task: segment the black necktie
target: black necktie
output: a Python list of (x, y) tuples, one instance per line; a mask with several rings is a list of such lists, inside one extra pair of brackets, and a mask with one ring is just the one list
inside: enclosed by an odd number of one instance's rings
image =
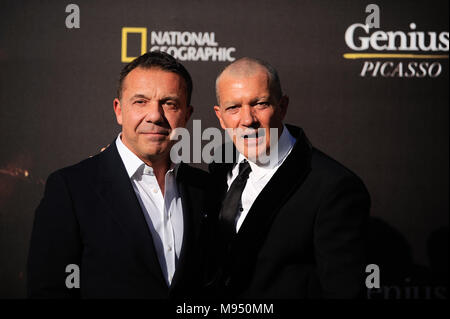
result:
[(236, 233), (235, 228), (235, 220), (238, 209), (241, 203), (241, 196), (247, 182), (248, 177), (251, 171), (251, 168), (247, 160), (245, 160), (239, 164), (239, 173), (231, 185), (223, 201), (222, 206), (220, 213), (220, 224), (223, 231), (227, 237), (230, 237)]

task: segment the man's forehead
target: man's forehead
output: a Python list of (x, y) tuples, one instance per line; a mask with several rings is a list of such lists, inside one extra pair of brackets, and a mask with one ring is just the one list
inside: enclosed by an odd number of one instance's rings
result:
[[(148, 68), (137, 67), (131, 71), (125, 78), (123, 82), (123, 92), (130, 88), (130, 84), (132, 84), (133, 88), (143, 88), (141, 89), (152, 88), (164, 87), (167, 89), (169, 88), (175, 92), (177, 92), (180, 88), (184, 92), (187, 86), (185, 80), (178, 74), (174, 72), (168, 71), (158, 68), (154, 67)], [(165, 80), (161, 79), (161, 75), (167, 76)]]
[(233, 63), (226, 67), (223, 73), (227, 72), (231, 74), (238, 75), (252, 75), (253, 73), (260, 72), (260, 71), (267, 72), (266, 68), (258, 62), (252, 59), (243, 58)]
[(261, 78), (268, 78), (268, 73), (266, 69), (261, 66), (258, 65), (252, 68), (235, 68), (225, 69), (223, 73), (221, 74), (219, 78), (219, 82), (223, 79), (237, 79), (244, 80), (242, 79)]
[(260, 89), (257, 91), (267, 91), (269, 88), (269, 79), (266, 73), (256, 73), (252, 75), (239, 75), (225, 74), (219, 79), (218, 83), (218, 87), (219, 91), (224, 91), (222, 92), (231, 91), (236, 91), (244, 89), (252, 85), (252, 89)]
[(131, 79), (134, 80), (138, 80), (142, 79), (146, 80), (150, 80), (154, 77), (158, 77), (165, 76), (175, 83), (178, 82), (184, 85), (185, 83), (184, 79), (180, 75), (176, 73), (171, 71), (165, 70), (159, 67), (137, 67), (129, 72), (125, 78), (124, 82)]
[(252, 103), (257, 102), (263, 100), (267, 100), (271, 99), (270, 91), (266, 90), (261, 90), (257, 92), (253, 91), (254, 92), (248, 92), (244, 90), (239, 90), (233, 91), (227, 91), (229, 92), (224, 91), (221, 100), (221, 105), (227, 105), (245, 103)]

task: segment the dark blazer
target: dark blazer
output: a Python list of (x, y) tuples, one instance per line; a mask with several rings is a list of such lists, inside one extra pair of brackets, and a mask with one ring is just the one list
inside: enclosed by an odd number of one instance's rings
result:
[[(238, 232), (230, 242), (223, 242), (217, 224), (218, 206), (215, 215), (209, 214), (211, 228), (217, 228), (209, 233), (212, 246), (207, 250), (214, 253), (210, 260), (207, 288), (221, 296), (249, 298), (357, 298), (364, 285), (365, 263), (365, 236), (370, 204), (369, 195), (363, 183), (357, 176), (337, 162), (311, 146), (302, 129), (287, 125), (288, 130), (297, 139), (293, 149), (255, 201)], [(224, 164), (212, 163), (210, 169), (216, 184), (220, 186), (221, 197), (227, 191), (226, 176), (234, 164)]]
[[(177, 173), (177, 181), (182, 200), (184, 223), (184, 234), (182, 248), (172, 283), (169, 288), (165, 282), (146, 220), (114, 141), (105, 151), (76, 165), (52, 173), (48, 178), (44, 196), (36, 211), (30, 246), (28, 265), (28, 297), (47, 298), (159, 298), (195, 296), (201, 273), (198, 265), (201, 257), (198, 247), (199, 232), (204, 206), (204, 191), (207, 186), (208, 173), (181, 163)], [(79, 265), (81, 277), (80, 288), (66, 289), (65, 281), (68, 274), (64, 271), (69, 264)]]

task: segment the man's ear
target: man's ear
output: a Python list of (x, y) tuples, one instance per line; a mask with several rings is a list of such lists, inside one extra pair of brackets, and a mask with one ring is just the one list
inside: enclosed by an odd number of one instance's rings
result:
[(115, 98), (113, 102), (114, 111), (116, 116), (117, 123), (120, 125), (122, 125), (122, 109), (120, 100), (117, 98)]
[(226, 127), (223, 121), (221, 111), (220, 106), (215, 105), (214, 108), (215, 113), (220, 123), (221, 126), (225, 131)]
[(279, 104), (281, 120), (283, 120), (287, 112), (288, 107), (289, 103), (289, 97), (287, 95), (283, 95), (280, 100)]
[(192, 115), (194, 110), (194, 109), (192, 105), (189, 105), (187, 108), (186, 116), (185, 118), (185, 122), (186, 124)]

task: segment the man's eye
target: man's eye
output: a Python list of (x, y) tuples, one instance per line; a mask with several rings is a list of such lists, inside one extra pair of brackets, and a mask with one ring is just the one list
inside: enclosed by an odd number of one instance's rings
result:
[(164, 106), (170, 108), (175, 108), (177, 107), (177, 103), (171, 101), (167, 101), (163, 103)]
[(236, 110), (238, 107), (237, 105), (231, 105), (233, 106), (229, 106), (225, 108), (227, 112), (228, 111)]
[(147, 102), (144, 100), (137, 100), (133, 103), (138, 104), (144, 104)]
[(260, 102), (256, 103), (255, 108), (258, 109), (264, 109), (270, 106), (270, 103), (268, 102), (262, 101), (264, 102)]

